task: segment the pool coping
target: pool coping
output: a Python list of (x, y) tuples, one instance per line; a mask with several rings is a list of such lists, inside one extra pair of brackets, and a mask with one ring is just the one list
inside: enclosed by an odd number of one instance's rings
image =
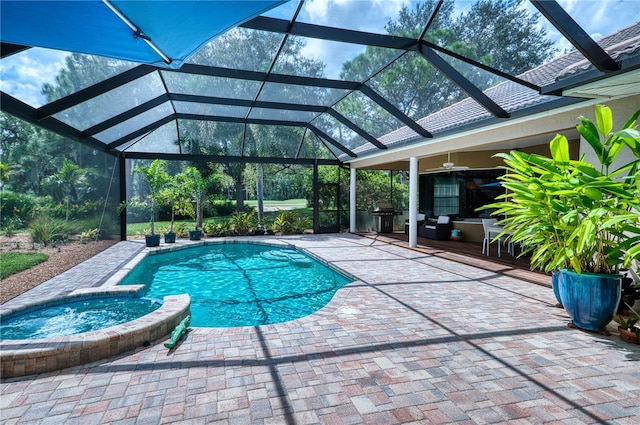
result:
[(352, 281), (358, 280), (356, 277), (314, 254), (307, 249), (288, 242), (276, 240), (267, 242), (263, 241), (248, 239), (237, 239), (217, 238), (197, 241), (189, 241), (185, 243), (179, 243), (150, 248), (140, 252), (127, 262), (122, 268), (111, 275), (104, 283), (101, 287), (121, 287), (120, 282), (124, 280), (145, 257), (169, 252), (173, 252), (197, 247), (206, 246), (230, 244), (243, 244), (269, 246), (276, 248), (297, 250), (302, 252), (324, 266)]
[[(189, 314), (190, 298), (187, 294), (165, 296), (163, 305), (156, 310), (137, 319), (118, 325), (98, 330), (71, 335), (44, 339), (22, 340), (0, 340), (0, 358), (1, 378), (4, 379), (54, 371), (112, 357), (119, 354), (133, 350), (138, 347), (145, 346), (167, 335)], [(3, 311), (2, 316), (32, 307), (80, 297), (135, 296), (142, 288), (141, 284), (118, 290), (112, 288), (100, 290), (93, 288), (80, 289), (70, 294), (28, 304), (24, 303)]]
[[(162, 306), (157, 310), (130, 322), (99, 330), (61, 337), (29, 340), (0, 340), (0, 379), (4, 379), (54, 371), (112, 357), (150, 343), (168, 335), (190, 312), (190, 298), (188, 294), (165, 296)], [(14, 302), (10, 307), (2, 306), (0, 318), (25, 309), (80, 297), (94, 296), (98, 297), (113, 296), (137, 296), (144, 289), (144, 285), (119, 285), (143, 259), (149, 256), (203, 246), (230, 244), (248, 244), (298, 250), (326, 267), (352, 281), (357, 281), (357, 278), (304, 248), (288, 242), (278, 240), (262, 241), (243, 239), (220, 238), (188, 242), (144, 249), (135, 254), (119, 269), (113, 273), (98, 286), (77, 289), (70, 293), (34, 302), (24, 301)]]

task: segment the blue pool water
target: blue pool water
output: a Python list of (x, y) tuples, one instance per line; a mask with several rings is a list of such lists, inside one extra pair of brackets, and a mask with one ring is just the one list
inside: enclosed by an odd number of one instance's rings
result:
[(248, 244), (216, 244), (189, 248), (147, 256), (120, 284), (143, 284), (147, 286), (146, 296), (161, 298), (167, 295), (188, 293), (191, 298), (191, 325), (201, 327), (226, 327), (249, 326), (278, 323), (296, 319), (313, 313), (327, 304), (338, 289), (350, 282), (347, 278), (296, 250), (275, 248), (271, 246)]
[(124, 297), (101, 297), (93, 296), (63, 300), (26, 309), (3, 317), (0, 332), (0, 339), (37, 339), (64, 336), (102, 329), (134, 320), (156, 310), (162, 305), (162, 301), (144, 298)]

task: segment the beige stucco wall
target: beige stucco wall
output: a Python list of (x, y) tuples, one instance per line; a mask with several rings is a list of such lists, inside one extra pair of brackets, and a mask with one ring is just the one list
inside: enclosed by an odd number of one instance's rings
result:
[[(612, 109), (614, 121), (612, 130), (616, 131), (620, 129), (634, 113), (640, 109), (640, 95), (617, 100), (600, 102)], [(614, 163), (612, 164), (611, 171), (619, 167), (630, 162), (634, 157), (630, 150), (625, 146)], [(596, 164), (598, 163), (597, 157), (588, 143), (583, 139), (581, 139), (580, 152), (585, 154), (585, 159), (590, 162)], [(581, 114), (595, 122), (594, 109), (593, 107)]]
[[(594, 104), (603, 102), (614, 110), (615, 128), (619, 128), (640, 106), (640, 94), (620, 99), (596, 100), (588, 100), (579, 104), (542, 112), (531, 116), (503, 121), (488, 127), (464, 132), (454, 135), (431, 139), (410, 146), (383, 152), (349, 161), (352, 168), (409, 170), (409, 157), (416, 156), (419, 160), (419, 172), (432, 168), (440, 167), (447, 157), (447, 152), (450, 152), (451, 161), (459, 165), (464, 165), (474, 168), (493, 168), (500, 164), (500, 160), (491, 157), (497, 152), (515, 149), (526, 150), (534, 150), (540, 153), (548, 154), (548, 142), (558, 133), (565, 134), (570, 140), (578, 142), (579, 135), (575, 127), (578, 122), (577, 118), (581, 115), (593, 118)], [(583, 140), (577, 153), (575, 144), (572, 154), (575, 159), (582, 152), (592, 154)]]

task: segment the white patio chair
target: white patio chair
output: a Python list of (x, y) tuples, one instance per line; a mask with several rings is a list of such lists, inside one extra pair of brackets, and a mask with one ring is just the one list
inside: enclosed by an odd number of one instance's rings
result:
[[(490, 245), (492, 240), (491, 236), (490, 227), (494, 226), (497, 221), (498, 220), (493, 218), (487, 219), (482, 218), (482, 221), (484, 233), (484, 236), (482, 248), (482, 253), (488, 256), (490, 255)], [(503, 242), (502, 237), (498, 241), (498, 257), (502, 256), (501, 255), (501, 246)]]

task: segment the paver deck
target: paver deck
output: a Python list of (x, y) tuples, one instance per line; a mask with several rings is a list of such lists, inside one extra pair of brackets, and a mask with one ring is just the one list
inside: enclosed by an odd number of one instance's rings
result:
[[(364, 424), (610, 423), (636, 425), (640, 422), (640, 346), (624, 343), (615, 335), (605, 337), (568, 328), (566, 312), (556, 308), (552, 290), (497, 271), (462, 264), (446, 258), (355, 235), (311, 235), (277, 238), (299, 246), (359, 278), (339, 291), (327, 306), (311, 316), (283, 324), (237, 328), (194, 328), (176, 350), (168, 352), (161, 341), (109, 360), (40, 375), (5, 380), (1, 383), (0, 422), (7, 424), (99, 424), (218, 423), (241, 424)], [(20, 296), (35, 299), (53, 291), (65, 291), (75, 286), (97, 286), (144, 247), (135, 241), (122, 242), (73, 269)]]

